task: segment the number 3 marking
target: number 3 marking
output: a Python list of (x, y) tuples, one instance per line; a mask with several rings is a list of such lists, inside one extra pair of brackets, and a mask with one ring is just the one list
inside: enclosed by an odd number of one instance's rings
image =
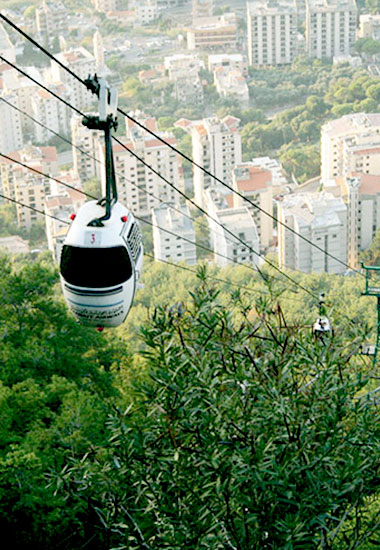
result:
[(94, 244), (95, 242), (95, 235), (93, 232), (91, 235), (91, 244)]

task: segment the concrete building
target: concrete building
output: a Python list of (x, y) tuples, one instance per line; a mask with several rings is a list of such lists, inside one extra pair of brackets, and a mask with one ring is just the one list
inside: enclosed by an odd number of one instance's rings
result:
[(228, 69), (221, 67), (219, 67), (214, 70), (214, 83), (217, 91), (220, 96), (226, 98), (236, 99), (242, 107), (247, 107), (249, 103), (249, 90), (245, 79), (240, 70), (234, 69)]
[(279, 66), (291, 64), (293, 60), (297, 55), (297, 9), (295, 3), (291, 0), (279, 0), (275, 2), (272, 0), (260, 0), (259, 2), (247, 2), (248, 57), (250, 66)]
[(72, 148), (73, 156), (73, 163), (74, 169), (82, 181), (88, 180), (94, 177), (100, 178), (103, 169), (100, 163), (95, 160), (100, 158), (99, 153), (100, 146), (103, 141), (101, 132), (96, 130), (90, 130), (82, 124), (82, 116), (74, 115), (71, 119), (70, 128), (71, 126), (71, 141), (75, 147)]
[(85, 202), (86, 198), (84, 194), (72, 189), (67, 189), (58, 194), (52, 194), (45, 197), (44, 205), (46, 228), (45, 230), (49, 249), (52, 253), (56, 263), (59, 263), (63, 244), (69, 227), (66, 222), (70, 222), (70, 216), (78, 210)]
[[(176, 262), (184, 262), (190, 265), (196, 264), (196, 246), (180, 238), (180, 236), (184, 237), (195, 244), (195, 231), (193, 222), (189, 219), (190, 213), (187, 206), (182, 205), (180, 208), (185, 215), (181, 215), (178, 211), (174, 210), (170, 207), (152, 208), (153, 238), (155, 260), (170, 260)], [(179, 236), (175, 236), (165, 231), (169, 231)]]
[(19, 167), (14, 171), (14, 192), (15, 200), (26, 206), (16, 204), (17, 218), (17, 222), (18, 226), (29, 231), (36, 222), (43, 219), (42, 215), (31, 209), (32, 208), (43, 212), (45, 197), (51, 192), (49, 179), (33, 173), (26, 169)]
[[(67, 135), (68, 131), (68, 111), (66, 106), (55, 98), (45, 90), (40, 89), (32, 95), (31, 100), (32, 116), (38, 121), (46, 127), (33, 122), (33, 130), (36, 141), (40, 143), (45, 143), (55, 135), (47, 129), (50, 129), (59, 134)], [(66, 97), (66, 90), (64, 85), (51, 87), (52, 91), (61, 97)]]
[(359, 29), (357, 33), (358, 38), (372, 38), (376, 40), (380, 40), (380, 14), (361, 14), (359, 17)]
[(248, 73), (248, 67), (247, 58), (241, 54), (213, 54), (208, 56), (208, 71), (212, 72), (217, 68), (221, 67), (225, 69), (230, 69), (239, 70), (245, 77)]
[(175, 82), (174, 90), (175, 98), (183, 104), (202, 104), (204, 101), (204, 96), (203, 87), (199, 76), (192, 77), (187, 77), (177, 78)]
[[(296, 234), (280, 224), (278, 226), (278, 243), (279, 263), (280, 267), (298, 270), (308, 273), (316, 272), (337, 273), (345, 273), (346, 267), (334, 258), (336, 258), (342, 262), (347, 263), (347, 208), (342, 198), (338, 198), (329, 193), (299, 194), (285, 196), (283, 200), (278, 202), (278, 219), (294, 230)], [(319, 246), (322, 250), (317, 249), (303, 238)], [(328, 256), (325, 251), (334, 257)]]
[(112, 12), (118, 11), (118, 0), (92, 0), (92, 3), (96, 11), (103, 12), (103, 13)]
[(354, 113), (328, 122), (322, 126), (321, 133), (321, 174), (323, 183), (350, 172), (360, 172), (380, 175), (380, 164), (378, 150), (380, 146), (380, 113)]
[[(21, 116), (18, 111), (3, 101), (0, 101), (0, 127), (2, 130), (0, 133), (0, 151), (5, 154), (20, 149), (23, 144), (23, 135), (21, 123)], [(5, 94), (4, 99), (12, 105), (19, 106), (19, 102), (17, 96), (14, 94)]]
[(68, 13), (63, 4), (59, 1), (52, 3), (48, 3), (44, 0), (41, 6), (37, 7), (35, 12), (36, 20), (36, 25), (38, 33), (43, 37), (47, 37), (50, 39), (68, 30)]
[(358, 12), (355, 0), (306, 0), (306, 34), (307, 52), (310, 57), (323, 58), (331, 58), (335, 56), (350, 55), (352, 52), (354, 43), (356, 39), (357, 16)]
[(12, 63), (15, 63), (16, 59), (16, 52), (15, 48), (12, 43), (7, 32), (2, 24), (0, 24), (0, 54), (6, 59)]
[(260, 210), (251, 205), (238, 195), (233, 194), (233, 205), (235, 208), (244, 206), (248, 209), (255, 223), (258, 233), (262, 251), (266, 249), (272, 244), (273, 236), (273, 219), (269, 216), (273, 216), (273, 195), (272, 176), (271, 171), (260, 167), (254, 166), (250, 163), (240, 163), (232, 170), (232, 185), (233, 189), (243, 196), (259, 206)]
[[(178, 154), (168, 148), (165, 144), (149, 135), (128, 119), (126, 137), (123, 141), (126, 147), (132, 151), (152, 168), (149, 168), (120, 145), (116, 143), (113, 147), (116, 174), (118, 185), (119, 200), (123, 203), (128, 204), (135, 214), (141, 217), (150, 218), (152, 208), (160, 207), (162, 201), (172, 204), (179, 204), (179, 194), (152, 170), (157, 172), (170, 182), (176, 187), (183, 189), (184, 185), (182, 164)], [(140, 112), (135, 112), (130, 115), (161, 136), (169, 143), (175, 147), (177, 143), (175, 137), (170, 133), (158, 132), (156, 120)], [(100, 152), (100, 158), (104, 163), (104, 151), (102, 146)], [(101, 173), (103, 190), (105, 185), (104, 172)]]
[[(208, 118), (198, 121), (191, 121), (184, 119), (177, 121), (176, 126), (181, 128), (192, 136), (192, 157), (195, 162), (205, 168), (222, 181), (228, 184), (232, 184), (232, 168), (237, 164), (241, 163), (241, 137), (239, 133), (239, 124), (240, 120), (231, 116), (227, 116), (222, 119), (214, 118)], [(207, 175), (198, 167), (194, 166), (193, 178), (195, 200), (200, 205), (204, 205), (204, 191), (210, 187), (215, 187), (220, 189), (221, 185), (216, 182), (215, 179)]]
[(206, 17), (211, 17), (213, 14), (213, 0), (192, 0), (192, 12), (193, 22)]
[[(73, 77), (56, 63), (52, 61), (50, 68), (50, 78), (53, 83), (61, 83), (65, 84), (69, 94), (70, 100), (75, 107), (79, 109), (86, 109), (97, 100), (95, 95), (88, 91), (83, 84)], [(83, 80), (95, 74), (96, 66), (96, 62), (94, 56), (83, 47), (77, 47), (60, 53), (54, 56)]]
[(178, 78), (187, 77), (190, 75), (198, 75), (200, 70), (200, 69), (204, 69), (204, 64), (198, 55), (190, 54), (175, 54), (170, 56), (166, 56), (164, 59), (164, 66), (169, 78), (169, 80), (174, 81)]
[(287, 178), (285, 177), (283, 169), (281, 163), (277, 159), (273, 159), (269, 157), (255, 157), (250, 162), (251, 165), (262, 169), (263, 170), (269, 170), (271, 173), (271, 181), (274, 188), (274, 192), (278, 192), (278, 190), (286, 186), (287, 182)]
[(94, 33), (93, 40), (93, 46), (94, 56), (96, 64), (96, 74), (99, 76), (104, 76), (106, 70), (105, 65), (104, 53), (104, 49), (103, 38), (98, 30)]
[[(224, 195), (214, 189), (208, 189), (205, 193), (205, 203), (206, 209), (209, 215), (208, 221), (210, 229), (211, 246), (214, 251), (214, 262), (223, 267), (236, 262), (249, 264), (256, 268), (260, 262), (260, 244), (258, 232), (254, 221), (249, 211), (245, 206), (236, 208), (232, 207), (232, 199), (231, 195)], [(245, 242), (245, 246), (231, 235), (228, 231), (232, 232)]]
[(143, 0), (135, 3), (135, 25), (149, 25), (157, 19), (159, 15), (159, 9), (156, 0)]
[(231, 48), (236, 49), (237, 41), (237, 19), (235, 13), (226, 13), (220, 16), (211, 17), (200, 20), (187, 29), (187, 46), (189, 50), (202, 49), (216, 49), (220, 50), (226, 48)]

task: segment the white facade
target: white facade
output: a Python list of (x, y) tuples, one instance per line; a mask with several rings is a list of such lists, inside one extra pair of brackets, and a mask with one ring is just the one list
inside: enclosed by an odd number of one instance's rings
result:
[[(40, 88), (31, 98), (32, 116), (38, 121), (46, 127), (46, 128), (36, 123), (33, 123), (34, 134), (37, 142), (45, 143), (55, 135), (47, 129), (50, 129), (59, 134), (67, 135), (68, 131), (68, 114), (66, 106), (62, 102), (58, 101), (51, 94)], [(53, 87), (52, 91), (63, 97), (65, 93), (63, 86)]]
[(200, 69), (204, 68), (204, 64), (197, 55), (189, 54), (177, 54), (170, 56), (166, 56), (164, 59), (164, 65), (165, 69), (168, 73), (169, 80), (173, 81), (178, 78), (187, 77), (190, 75), (194, 75), (198, 76)]
[[(65, 84), (71, 101), (74, 106), (79, 109), (85, 109), (97, 100), (95, 95), (88, 91), (85, 86), (56, 63), (52, 61), (50, 68), (50, 78), (53, 83), (61, 83)], [(96, 66), (96, 62), (94, 56), (83, 47), (78, 47), (60, 53), (54, 56), (83, 80), (95, 74)]]
[(249, 162), (253, 166), (259, 167), (262, 169), (271, 171), (271, 178), (273, 187), (279, 188), (283, 187), (287, 184), (287, 180), (284, 173), (281, 163), (277, 159), (273, 159), (267, 156), (265, 157), (258, 157), (254, 158)]
[(15, 63), (16, 59), (16, 52), (15, 48), (12, 43), (7, 32), (2, 24), (0, 24), (0, 54), (6, 59), (12, 63)]
[(359, 16), (359, 23), (358, 38), (373, 38), (377, 40), (380, 38), (380, 14), (363, 14)]
[[(152, 168), (148, 168), (118, 143), (113, 146), (116, 175), (120, 202), (128, 205), (137, 216), (150, 218), (152, 208), (158, 208), (162, 201), (172, 204), (179, 204), (179, 194), (156, 174), (154, 170), (160, 174), (176, 187), (183, 189), (184, 185), (182, 163), (178, 155), (157, 139), (153, 138), (132, 122), (127, 121), (127, 138), (123, 140), (126, 147), (132, 151)], [(130, 114), (157, 133), (156, 120), (139, 112)], [(170, 133), (159, 133), (171, 145), (176, 146), (176, 138)], [(104, 163), (104, 151), (102, 146), (100, 153), (101, 159)], [(104, 172), (101, 173), (103, 188), (105, 188)]]
[[(239, 133), (239, 124), (240, 120), (231, 116), (227, 116), (221, 120), (217, 118), (209, 118), (193, 122), (188, 125), (186, 129), (192, 135), (192, 157), (195, 162), (209, 171), (215, 176), (227, 184), (231, 184), (232, 180), (232, 168), (241, 162), (241, 137)], [(194, 194), (196, 202), (201, 206), (204, 202), (204, 191), (210, 187), (220, 188), (222, 184), (218, 184), (215, 179), (205, 174), (201, 169), (194, 166)]]
[(356, 37), (357, 15), (357, 8), (355, 0), (306, 0), (306, 32), (307, 52), (310, 57), (327, 58), (351, 54)]
[[(158, 208), (152, 209), (154, 256), (156, 260), (170, 260), (176, 262), (184, 262), (190, 265), (196, 264), (196, 250), (195, 241), (195, 231), (193, 222), (189, 219), (190, 213), (187, 206), (181, 206), (184, 216), (171, 208)], [(182, 236), (192, 242), (190, 243), (180, 238)]]
[(105, 72), (105, 66), (104, 51), (103, 38), (98, 30), (94, 33), (93, 40), (93, 47), (94, 55), (96, 63), (96, 72), (98, 76), (103, 76)]
[(206, 17), (196, 21), (191, 28), (187, 28), (187, 46), (189, 50), (192, 50), (205, 48), (220, 49), (228, 47), (236, 48), (237, 40), (237, 19), (235, 13), (226, 13), (220, 16)]
[[(17, 150), (21, 148), (23, 144), (23, 139), (21, 123), (21, 116), (19, 112), (9, 105), (2, 101), (0, 101), (0, 127), (2, 130), (0, 133), (0, 151), (5, 154)], [(19, 106), (18, 97), (14, 94), (8, 94), (3, 97), (9, 102), (17, 107)]]
[(101, 173), (104, 169), (100, 163), (95, 161), (100, 158), (99, 157), (100, 144), (102, 143), (101, 132), (94, 130), (90, 130), (82, 124), (82, 116), (74, 115), (71, 120), (71, 141), (75, 147), (72, 148), (73, 156), (73, 165), (75, 171), (83, 181), (96, 177), (100, 178)]
[(208, 56), (208, 71), (212, 72), (219, 67), (239, 70), (239, 71), (245, 75), (248, 73), (248, 67), (247, 58), (241, 54), (213, 54)]
[(232, 98), (236, 99), (242, 107), (246, 106), (247, 108), (249, 101), (249, 90), (245, 79), (240, 70), (232, 69), (226, 69), (222, 67), (219, 67), (214, 70), (214, 82), (218, 93), (221, 97)]
[(250, 66), (273, 66), (291, 64), (297, 53), (297, 11), (295, 3), (290, 0), (280, 0), (276, 3), (269, 0), (261, 0), (258, 2), (247, 3), (248, 58)]
[(148, 25), (157, 19), (159, 15), (159, 9), (156, 0), (146, 0), (142, 2), (144, 3), (139, 2), (135, 4), (135, 20), (136, 24), (141, 25)]
[(246, 200), (236, 194), (233, 195), (233, 203), (234, 207), (241, 207), (245, 206), (249, 211), (256, 225), (262, 250), (266, 249), (272, 244), (273, 236), (273, 220), (271, 216), (273, 215), (273, 191), (271, 171), (260, 167), (254, 166), (250, 163), (241, 163), (234, 168), (232, 174), (232, 183), (233, 189), (252, 203), (258, 205), (260, 209), (256, 208)]
[[(335, 197), (329, 193), (309, 194), (298, 194), (286, 196), (283, 200), (278, 202), (278, 220), (294, 230), (296, 234), (279, 224), (278, 231), (279, 264), (281, 268), (288, 268), (310, 273), (345, 273), (346, 266), (339, 262), (335, 258), (346, 264), (347, 260), (347, 209), (343, 199)], [(305, 240), (305, 238), (318, 246), (320, 250)], [(329, 257), (325, 252), (332, 255)]]
[(367, 114), (361, 113), (357, 113), (350, 115), (346, 115), (323, 125), (321, 131), (321, 172), (322, 180), (325, 184), (330, 180), (353, 171), (376, 174), (380, 174), (380, 163), (377, 149), (380, 145), (380, 114), (376, 113)]
[[(208, 220), (210, 228), (211, 244), (214, 251), (214, 262), (223, 267), (237, 262), (242, 263), (246, 263), (256, 268), (260, 262), (260, 257), (259, 253), (260, 247), (259, 237), (255, 223), (249, 211), (246, 207), (234, 208), (229, 207), (226, 198), (220, 193), (212, 189), (205, 191), (205, 198), (206, 208), (209, 215)], [(239, 237), (245, 244), (234, 238), (229, 232), (231, 232)]]

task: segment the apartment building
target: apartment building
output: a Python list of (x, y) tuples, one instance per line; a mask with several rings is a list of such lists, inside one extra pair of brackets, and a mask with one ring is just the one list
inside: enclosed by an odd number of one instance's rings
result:
[(241, 54), (236, 53), (234, 54), (213, 54), (208, 56), (208, 70), (211, 72), (220, 67), (227, 69), (232, 69), (240, 71), (245, 77), (248, 73), (248, 65), (247, 58)]
[(67, 17), (68, 13), (63, 4), (59, 1), (52, 3), (50, 3), (43, 1), (41, 6), (37, 7), (35, 13), (37, 30), (40, 35), (51, 38), (67, 31), (68, 27)]
[[(294, 233), (282, 225), (278, 224), (278, 254), (280, 267), (298, 270), (307, 273), (344, 273), (346, 269), (344, 265), (337, 260), (347, 263), (347, 208), (342, 198), (336, 197), (329, 193), (302, 193), (285, 196), (278, 204), (278, 219), (296, 232)], [(309, 243), (315, 243), (321, 250)], [(324, 253), (328, 252), (331, 256)]]
[(0, 24), (0, 54), (6, 59), (12, 63), (15, 63), (16, 59), (16, 51), (14, 46), (11, 41), (7, 32), (2, 24)]
[(191, 75), (198, 75), (200, 70), (200, 69), (204, 69), (204, 64), (198, 55), (192, 54), (175, 54), (170, 56), (166, 56), (164, 59), (164, 66), (169, 78), (169, 80), (174, 81), (178, 78), (185, 77)]
[(328, 122), (322, 126), (321, 133), (321, 174), (323, 183), (350, 172), (360, 172), (380, 175), (380, 165), (378, 151), (380, 144), (380, 113), (354, 113)]
[(100, 159), (99, 152), (100, 146), (103, 142), (102, 133), (96, 130), (90, 130), (82, 124), (82, 117), (78, 115), (74, 115), (71, 119), (70, 125), (71, 131), (71, 140), (73, 144), (72, 150), (73, 156), (73, 166), (75, 171), (83, 182), (94, 177), (100, 178), (101, 173), (104, 169), (100, 163), (95, 160)]
[(104, 49), (103, 39), (101, 34), (98, 29), (93, 36), (93, 48), (94, 56), (96, 64), (96, 74), (99, 76), (103, 76), (106, 70), (105, 66)]
[(202, 49), (222, 49), (231, 48), (236, 49), (237, 41), (237, 19), (235, 13), (226, 13), (219, 16), (204, 18), (195, 22), (192, 26), (187, 29), (187, 46), (189, 50)]
[[(228, 116), (221, 119), (212, 117), (196, 121), (190, 121), (186, 119), (181, 119), (175, 123), (175, 126), (182, 129), (191, 135), (192, 139), (192, 159), (199, 165), (205, 168), (218, 178), (231, 185), (232, 179), (232, 168), (241, 162), (241, 137), (239, 133), (239, 126), (240, 120), (235, 117)], [(193, 179), (194, 195), (196, 202), (200, 205), (204, 205), (204, 191), (210, 187), (221, 187), (214, 179), (206, 174), (198, 167), (194, 165)]]
[(359, 28), (357, 32), (358, 38), (372, 38), (378, 40), (380, 39), (380, 14), (361, 14), (359, 17)]
[[(249, 210), (245, 206), (234, 208), (232, 205), (232, 197), (219, 192), (215, 189), (210, 188), (205, 193), (205, 206), (209, 216), (208, 220), (210, 231), (211, 246), (214, 251), (214, 262), (223, 267), (236, 262), (249, 264), (256, 268), (260, 262), (260, 244), (258, 232), (254, 221)], [(240, 240), (234, 238), (230, 232), (238, 236), (245, 244), (243, 245)]]
[(23, 144), (23, 135), (21, 123), (21, 116), (19, 112), (11, 106), (12, 105), (19, 106), (18, 95), (9, 93), (3, 96), (6, 101), (9, 101), (10, 105), (9, 105), (4, 101), (0, 101), (0, 127), (2, 130), (0, 133), (0, 151), (5, 154), (20, 149)]
[(291, 0), (259, 0), (261, 1), (247, 3), (248, 60), (250, 66), (281, 66), (291, 64), (297, 53), (297, 10), (295, 2)]
[[(37, 142), (42, 143), (46, 142), (55, 136), (49, 129), (59, 134), (67, 135), (69, 124), (67, 107), (55, 98), (49, 93), (42, 89), (40, 89), (31, 96), (31, 101), (32, 117), (44, 126), (33, 122), (33, 129), (35, 138)], [(52, 91), (61, 97), (67, 97), (66, 88), (62, 85), (50, 87)]]
[[(176, 210), (174, 210), (170, 207), (152, 208), (153, 238), (155, 260), (168, 260), (176, 262), (184, 262), (190, 265), (196, 264), (196, 250), (195, 241), (195, 233), (194, 224), (190, 218), (190, 213), (187, 206), (183, 205), (178, 207), (183, 212), (183, 216)], [(185, 237), (190, 243), (180, 238)], [(174, 236), (166, 231), (176, 234)]]
[[(87, 109), (96, 99), (95, 95), (88, 91), (85, 86), (56, 63), (52, 61), (50, 67), (50, 79), (52, 83), (61, 83), (65, 84), (71, 101), (74, 106), (79, 109)], [(58, 53), (55, 57), (83, 80), (95, 74), (96, 66), (96, 61), (94, 56), (87, 50), (83, 47), (77, 47)]]
[(271, 172), (271, 176), (272, 186), (275, 188), (274, 191), (277, 192), (286, 186), (287, 182), (287, 178), (284, 174), (284, 171), (280, 162), (276, 159), (271, 158), (267, 156), (265, 157), (258, 157), (254, 158), (250, 161), (250, 165), (258, 167), (264, 170), (268, 170)]
[(213, 15), (213, 0), (192, 0), (192, 12), (193, 22), (201, 18), (210, 17)]
[(14, 194), (15, 200), (27, 207), (25, 207), (20, 204), (16, 204), (17, 218), (17, 222), (18, 226), (29, 231), (36, 222), (43, 219), (42, 215), (31, 209), (32, 208), (43, 212), (45, 197), (51, 192), (49, 179), (39, 175), (35, 174), (24, 168), (18, 167), (14, 172)]
[(273, 188), (271, 171), (254, 165), (248, 162), (239, 164), (232, 170), (232, 183), (233, 189), (259, 207), (260, 209), (254, 207), (241, 197), (233, 193), (233, 206), (236, 208), (245, 206), (248, 209), (255, 223), (260, 241), (261, 249), (265, 250), (272, 244), (273, 238), (273, 220), (271, 217), (273, 214)]
[(240, 70), (234, 69), (228, 69), (221, 67), (217, 67), (214, 71), (214, 82), (217, 92), (221, 97), (234, 99), (238, 101), (241, 107), (248, 107), (249, 101), (249, 91), (248, 86), (244, 77)]
[(306, 45), (307, 53), (310, 57), (323, 58), (331, 58), (335, 56), (346, 56), (352, 53), (354, 43), (356, 39), (356, 31), (358, 12), (355, 0), (306, 0)]
[[(126, 123), (126, 137), (122, 140), (125, 146), (138, 156), (141, 161), (134, 156), (119, 144), (114, 144), (113, 149), (116, 174), (118, 185), (119, 200), (130, 207), (138, 216), (150, 218), (152, 208), (160, 207), (162, 201), (171, 204), (179, 204), (179, 195), (172, 186), (165, 182), (158, 174), (180, 189), (184, 190), (183, 170), (181, 160), (178, 155), (159, 140), (152, 137), (128, 119)], [(156, 119), (138, 111), (130, 114), (131, 116), (164, 138), (167, 142), (176, 147), (177, 143), (175, 137), (170, 133), (158, 132)], [(104, 163), (104, 148), (101, 146), (99, 156)], [(103, 188), (105, 188), (105, 178), (103, 172), (101, 173)], [(152, 168), (144, 166), (143, 161)]]

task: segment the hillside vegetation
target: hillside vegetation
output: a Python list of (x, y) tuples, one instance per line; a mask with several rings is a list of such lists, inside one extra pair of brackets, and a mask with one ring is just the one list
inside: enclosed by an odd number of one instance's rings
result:
[[(49, 256), (42, 255), (36, 262), (0, 257), (0, 526), (13, 540), (12, 548), (68, 549), (185, 549), (373, 548), (379, 544), (378, 458), (380, 413), (373, 394), (365, 395), (379, 384), (368, 360), (356, 354), (368, 335), (367, 321), (374, 319), (369, 299), (360, 297), (363, 278), (291, 274), (313, 293), (325, 290), (336, 334), (323, 345), (312, 337), (310, 327), (318, 312), (313, 297), (300, 291), (296, 293), (280, 275), (264, 269), (265, 279), (240, 266), (223, 270), (198, 266), (198, 275), (158, 263), (145, 264), (144, 283), (126, 323), (115, 331), (98, 332), (78, 325), (66, 310)], [(217, 282), (210, 277), (223, 278), (227, 283)]]

